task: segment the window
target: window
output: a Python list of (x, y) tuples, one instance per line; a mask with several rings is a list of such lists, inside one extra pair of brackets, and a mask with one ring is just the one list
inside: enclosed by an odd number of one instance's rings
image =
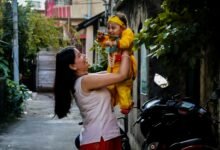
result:
[(40, 9), (41, 7), (41, 2), (37, 1), (32, 1), (34, 0), (30, 1), (29, 0), (30, 5), (34, 8), (36, 9)]
[(141, 64), (140, 71), (140, 94), (145, 95), (149, 94), (148, 93), (147, 79), (148, 77), (148, 68), (147, 63), (148, 65), (147, 52), (147, 48), (146, 50), (144, 43), (141, 47), (141, 55), (140, 57), (141, 61), (139, 62), (141, 62), (140, 66)]
[(72, 1), (73, 0), (55, 0), (55, 4), (58, 5), (71, 5)]

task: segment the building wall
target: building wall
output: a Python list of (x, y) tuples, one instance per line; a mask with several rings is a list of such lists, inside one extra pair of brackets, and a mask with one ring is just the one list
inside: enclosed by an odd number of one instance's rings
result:
[(70, 2), (66, 3), (65, 3), (61, 0), (46, 0), (45, 5), (46, 9), (46, 13), (48, 17), (62, 18), (81, 19), (87, 19), (91, 17), (96, 15), (101, 12), (104, 11), (103, 1), (101, 0), (96, 0), (95, 2), (91, 0), (70, 0)]
[[(66, 24), (68, 24), (70, 28), (73, 28), (79, 24), (83, 21), (100, 13), (104, 11), (104, 9), (103, 0), (95, 0), (97, 1), (89, 0), (46, 0), (45, 7), (46, 5), (46, 16), (55, 18), (57, 19), (57, 23), (59, 26), (63, 26)], [(86, 52), (89, 57), (89, 62), (92, 62), (92, 53), (88, 50), (92, 47), (94, 34), (93, 27), (89, 27), (88, 29), (85, 29), (78, 33), (81, 40), (83, 40), (84, 45), (81, 46), (82, 52)], [(65, 35), (69, 35), (68, 30), (65, 30), (64, 37), (69, 38)]]
[(94, 31), (93, 26), (90, 26), (86, 28), (86, 46), (85, 53), (88, 59), (89, 64), (92, 64), (93, 62), (93, 52), (89, 50), (92, 46), (94, 41), (94, 35), (93, 37), (94, 33), (93, 34)]
[[(210, 64), (214, 61), (213, 60), (209, 58), (209, 56), (208, 51), (210, 51), (210, 48), (209, 50), (208, 50), (203, 53), (205, 53), (204, 57), (201, 59), (200, 76), (200, 104), (203, 106), (208, 106), (207, 108), (212, 115), (212, 117), (218, 120), (219, 122), (220, 118), (220, 98), (216, 92), (215, 90), (219, 90), (220, 88), (220, 60), (217, 61), (219, 62), (215, 62), (216, 66), (215, 71), (216, 72), (213, 78), (213, 76), (210, 70), (212, 68)], [(217, 140), (218, 142), (218, 150), (220, 147), (220, 124), (218, 123), (215, 127)], [(210, 98), (212, 99), (208, 105), (207, 104), (207, 100), (211, 99)], [(214, 77), (215, 80), (213, 80)]]
[(45, 1), (39, 0), (20, 0), (18, 3), (24, 6), (28, 4), (26, 3), (30, 3), (31, 4), (33, 9), (35, 10), (42, 11), (45, 9), (44, 2)]
[[(146, 90), (146, 92), (141, 91), (141, 73), (142, 71), (141, 66), (145, 66), (148, 71), (148, 65), (149, 65), (147, 60), (145, 61), (141, 60), (141, 58), (143, 51), (140, 51), (142, 50), (134, 52), (135, 56), (138, 61), (138, 74), (133, 86), (133, 98), (135, 105), (138, 109), (131, 109), (133, 110), (129, 113), (128, 120), (128, 125), (127, 123), (128, 129), (128, 135), (130, 140), (130, 144), (132, 148), (132, 149), (137, 150), (141, 149), (141, 144), (143, 143), (144, 139), (144, 138), (140, 130), (140, 127), (137, 123), (134, 127), (133, 125), (134, 123), (137, 119), (140, 112), (139, 110), (138, 110), (141, 106), (146, 100), (148, 98), (148, 94)], [(127, 0), (127, 1), (123, 3), (123, 2), (118, 5), (116, 3), (116, 11), (120, 11), (125, 13), (127, 15), (128, 21), (129, 26), (133, 29), (135, 33), (139, 32), (145, 20), (150, 17), (156, 15), (157, 11), (159, 13), (161, 0), (147, 1), (143, 1)], [(148, 77), (147, 72), (145, 75), (147, 79)]]
[(160, 6), (161, 0), (147, 1), (139, 1), (131, 0), (127, 0), (122, 2), (119, 1), (118, 3), (114, 4), (114, 1), (111, 5), (111, 7), (115, 7), (113, 8), (115, 9), (111, 8), (110, 9), (116, 10), (112, 12), (114, 13), (116, 11), (120, 11), (124, 12), (127, 16), (130, 27), (136, 32), (138, 32), (139, 25), (144, 22), (147, 18), (151, 16), (155, 16), (156, 15), (159, 10), (160, 12)]
[(94, 1), (90, 0), (72, 0), (71, 13), (71, 18), (82, 18), (86, 19), (96, 15), (101, 12), (104, 11), (103, 2), (103, 0), (98, 0)]
[[(72, 0), (71, 13), (71, 18), (74, 18), (75, 20), (78, 18), (77, 24), (74, 25), (77, 25), (83, 21), (92, 17), (104, 11), (104, 9), (103, 0), (95, 0), (97, 1), (89, 0)], [(82, 30), (81, 32), (83, 32), (86, 36), (85, 41), (85, 45), (81, 46), (83, 47), (83, 50), (86, 54), (88, 58), (89, 63), (92, 64), (93, 62), (93, 52), (90, 51), (91, 46), (92, 47), (94, 41), (95, 27), (94, 29), (92, 25), (87, 28)], [(80, 21), (78, 20), (81, 19)], [(73, 25), (73, 22), (72, 23)]]
[[(146, 19), (152, 16), (155, 16), (160, 10), (160, 6), (161, 0), (148, 1), (144, 1), (126, 0), (126, 2), (122, 3), (119, 4), (121, 5), (116, 5), (116, 11), (120, 11), (124, 12), (127, 16), (129, 23), (130, 27), (135, 31), (136, 34), (140, 30), (142, 25)], [(202, 63), (199, 71), (200, 75), (196, 77), (200, 78), (200, 87), (196, 87), (196, 88), (200, 88), (200, 104), (205, 105), (204, 102), (206, 102), (209, 97), (213, 91), (213, 79), (210, 75), (208, 70), (210, 66), (209, 65), (212, 60), (208, 60), (208, 55), (204, 55), (207, 57), (202, 60)], [(128, 134), (130, 139), (130, 143), (132, 147), (132, 149), (136, 150), (141, 149), (140, 147), (144, 139), (140, 131), (139, 125), (133, 126), (133, 124), (137, 118), (138, 116), (139, 111), (137, 109), (133, 109), (128, 118), (129, 122), (128, 123)], [(141, 53), (142, 52), (139, 51), (135, 52), (136, 57), (138, 60), (138, 78), (134, 81), (133, 92), (133, 98), (136, 106), (139, 108), (143, 103), (149, 96), (148, 94), (146, 95), (142, 94), (140, 88), (141, 88), (141, 84), (140, 79), (141, 70), (140, 66), (142, 66), (140, 59), (141, 57)], [(219, 98), (213, 102), (210, 106), (212, 108), (208, 108), (213, 112), (210, 113), (214, 114), (214, 117), (219, 119), (220, 114), (219, 113)], [(216, 75), (216, 81), (218, 81), (218, 89), (220, 86), (220, 80), (219, 71)], [(217, 136), (219, 141), (220, 126), (219, 123), (217, 129), (218, 131)], [(146, 66), (148, 67), (148, 63)], [(214, 69), (218, 69), (220, 68), (216, 68)], [(218, 63), (219, 65), (219, 62), (215, 62)], [(150, 79), (149, 77), (148, 80)], [(152, 81), (147, 81), (150, 82)]]

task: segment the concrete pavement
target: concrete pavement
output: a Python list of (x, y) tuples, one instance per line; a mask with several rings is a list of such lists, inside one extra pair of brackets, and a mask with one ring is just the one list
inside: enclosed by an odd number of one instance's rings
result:
[(53, 112), (54, 104), (53, 95), (50, 93), (33, 93), (33, 99), (26, 102), (26, 111), (24, 116), (20, 118), (15, 122), (11, 124), (5, 129), (0, 132), (0, 150), (76, 150), (74, 143), (74, 139), (78, 134), (81, 128), (78, 124), (81, 120), (80, 114), (78, 109), (74, 103), (71, 110), (71, 114), (67, 117), (63, 119), (54, 118)]

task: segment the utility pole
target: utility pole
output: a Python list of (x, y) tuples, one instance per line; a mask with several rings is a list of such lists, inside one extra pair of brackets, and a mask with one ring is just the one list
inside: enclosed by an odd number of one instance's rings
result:
[(88, 0), (88, 16), (87, 16), (89, 20), (91, 18), (92, 14), (92, 7), (91, 0)]
[(105, 7), (105, 11), (104, 24), (106, 25), (108, 14), (108, 6), (107, 8), (108, 4), (106, 0), (103, 0), (104, 4), (103, 4)]
[(13, 65), (14, 81), (18, 83), (19, 83), (19, 53), (18, 38), (18, 17), (17, 4), (17, 0), (13, 0), (12, 6), (13, 16)]

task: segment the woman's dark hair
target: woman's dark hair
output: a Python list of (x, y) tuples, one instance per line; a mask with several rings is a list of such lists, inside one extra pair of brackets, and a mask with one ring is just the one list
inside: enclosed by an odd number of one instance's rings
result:
[(54, 86), (55, 106), (55, 115), (57, 115), (59, 119), (60, 118), (67, 116), (71, 107), (72, 100), (74, 92), (74, 88), (75, 81), (77, 78), (75, 71), (74, 71), (69, 68), (69, 64), (74, 64), (75, 58), (75, 51), (74, 53), (75, 48), (73, 47), (67, 47), (57, 53), (56, 58), (56, 66), (55, 79)]
[(116, 12), (115, 16), (116, 16), (120, 17), (118, 18), (125, 24), (126, 28), (128, 23), (127, 18), (125, 14), (121, 12)]

